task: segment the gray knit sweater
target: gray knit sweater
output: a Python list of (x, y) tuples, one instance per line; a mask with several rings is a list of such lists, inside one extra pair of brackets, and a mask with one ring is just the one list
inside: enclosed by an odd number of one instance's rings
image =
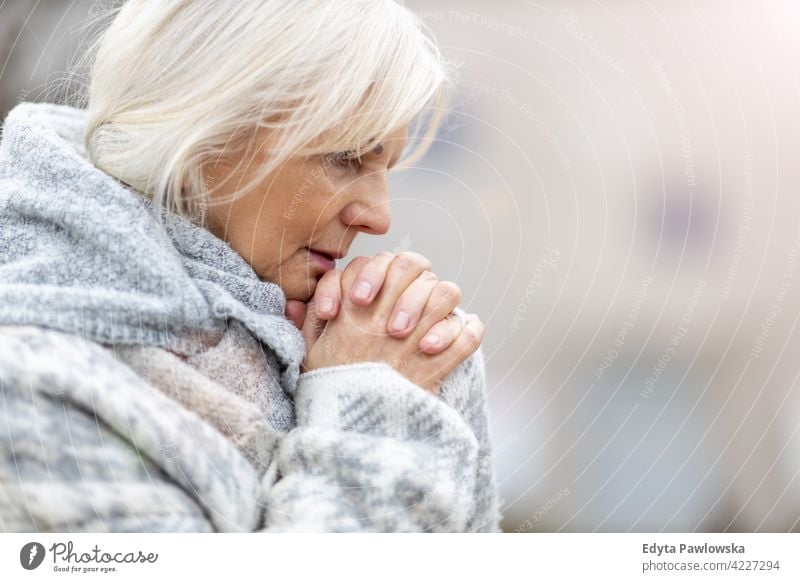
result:
[(260, 280), (250, 266), (224, 242), (183, 218), (153, 208), (151, 202), (91, 165), (81, 145), (86, 112), (67, 106), (21, 103), (7, 116), (0, 148), (0, 531), (488, 531), (498, 531), (499, 517), (487, 423), (484, 359), (480, 349), (446, 379), (438, 398), (421, 389), (383, 362), (352, 364), (299, 373), (306, 348), (301, 334), (283, 315), (286, 298), (277, 285)]

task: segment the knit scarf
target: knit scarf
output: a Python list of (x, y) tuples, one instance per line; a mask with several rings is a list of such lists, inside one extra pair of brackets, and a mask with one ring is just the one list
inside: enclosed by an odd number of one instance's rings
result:
[(197, 224), (161, 208), (161, 222), (155, 216), (152, 201), (94, 166), (88, 159), (82, 143), (87, 111), (67, 105), (20, 103), (7, 115), (0, 144), (0, 325), (34, 325), (78, 335), (102, 344), (145, 345), (181, 349), (198, 333), (220, 334), (231, 319), (238, 321), (276, 354), (282, 365), (281, 382), (286, 393), (292, 397), (306, 349), (302, 335), (284, 315), (286, 296), (276, 283), (261, 280), (249, 264), (225, 242)]

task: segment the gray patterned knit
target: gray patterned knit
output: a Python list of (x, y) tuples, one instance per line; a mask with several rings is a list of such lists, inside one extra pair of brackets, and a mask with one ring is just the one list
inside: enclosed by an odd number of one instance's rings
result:
[(85, 112), (66, 106), (21, 103), (7, 116), (0, 148), (0, 417), (0, 531), (498, 531), (499, 516), (487, 422), (484, 361), (480, 349), (445, 380), (440, 397), (432, 396), (384, 363), (352, 364), (299, 373), (305, 347), (301, 333), (283, 316), (285, 297), (277, 284), (261, 281), (249, 265), (224, 242), (175, 214), (164, 214), (166, 229), (155, 220), (151, 203), (90, 164), (80, 144)]

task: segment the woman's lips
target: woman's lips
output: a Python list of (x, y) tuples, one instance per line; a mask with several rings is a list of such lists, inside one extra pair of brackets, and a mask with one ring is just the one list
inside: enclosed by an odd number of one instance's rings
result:
[(335, 268), (336, 264), (334, 259), (328, 255), (317, 252), (310, 249), (306, 248), (310, 256), (314, 261), (317, 264), (325, 270), (326, 272)]

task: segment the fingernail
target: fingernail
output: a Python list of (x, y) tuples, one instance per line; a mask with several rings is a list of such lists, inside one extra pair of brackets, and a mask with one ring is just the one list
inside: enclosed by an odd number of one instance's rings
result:
[(432, 347), (438, 344), (439, 340), (440, 339), (438, 335), (434, 334), (426, 336), (423, 340), (423, 343), (428, 347)]
[(325, 312), (332, 312), (334, 303), (332, 298), (328, 297), (325, 297), (321, 299), (319, 306), (320, 311)]
[(394, 319), (391, 326), (391, 331), (399, 331), (403, 330), (408, 326), (409, 320), (409, 316), (406, 312), (401, 310), (397, 314)]
[(355, 298), (364, 300), (370, 296), (372, 290), (372, 286), (368, 282), (362, 281), (357, 286), (354, 293)]

